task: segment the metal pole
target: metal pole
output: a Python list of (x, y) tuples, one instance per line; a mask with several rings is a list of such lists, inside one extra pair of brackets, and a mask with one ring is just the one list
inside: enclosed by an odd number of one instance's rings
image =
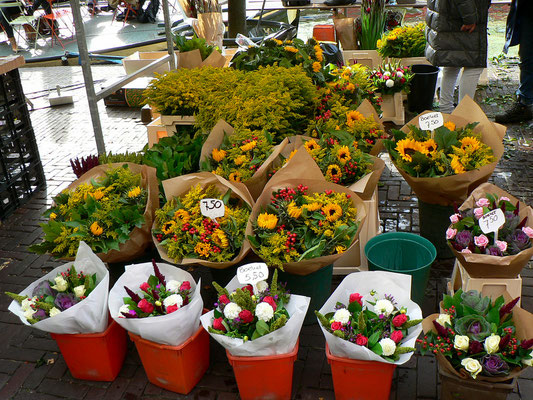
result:
[(228, 0), (228, 22), (229, 38), (236, 38), (237, 34), (240, 33), (246, 36), (246, 0)]
[(167, 43), (167, 47), (169, 55), (171, 55), (170, 62), (170, 70), (176, 69), (176, 64), (174, 54), (174, 48), (173, 37), (171, 32), (170, 19), (170, 15), (169, 11), (168, 0), (162, 0), (164, 20), (165, 26), (165, 32)]
[(87, 98), (92, 122), (98, 154), (102, 154), (106, 152), (104, 139), (101, 126), (98, 110), (97, 99), (95, 93), (94, 85), (88, 52), (83, 22), (80, 9), (80, 4), (79, 0), (70, 0), (71, 10), (72, 10), (74, 22), (79, 55), (81, 62), (82, 71), (87, 94)]

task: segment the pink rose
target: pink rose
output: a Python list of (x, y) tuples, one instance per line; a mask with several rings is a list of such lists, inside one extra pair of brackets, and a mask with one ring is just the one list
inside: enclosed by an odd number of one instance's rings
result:
[(507, 242), (503, 241), (496, 240), (495, 243), (498, 248), (499, 248), (502, 253), (506, 251), (508, 246)]
[(356, 344), (362, 346), (367, 346), (368, 342), (368, 338), (363, 335), (359, 334), (358, 334), (356, 338)]
[(148, 283), (147, 282), (143, 282), (140, 286), (140, 289), (143, 291), (147, 292), (150, 287)]
[(474, 214), (477, 219), (479, 219), (484, 215), (484, 211), (482, 207), (479, 207), (474, 209)]
[(154, 308), (153, 304), (152, 304), (145, 299), (143, 299), (137, 304), (138, 308), (139, 308), (145, 313), (151, 314), (154, 310)]
[(223, 320), (223, 318), (221, 317), (219, 318), (214, 319), (213, 324), (213, 328), (220, 331), (225, 332), (226, 332), (226, 329), (222, 322)]
[(171, 306), (166, 307), (166, 311), (168, 315), (169, 314), (178, 310), (180, 308), (175, 304), (173, 305), (169, 305)]
[(473, 252), (468, 249), (469, 248), (464, 248), (466, 249), (461, 250), (461, 253), (467, 253), (469, 254)]
[(189, 281), (185, 281), (181, 284), (180, 289), (181, 290), (189, 290), (191, 289), (191, 285)]
[(457, 229), (449, 228), (448, 228), (446, 232), (446, 239), (449, 240), (454, 238), (455, 237), (457, 233)]
[(460, 214), (457, 214), (457, 213), (450, 216), (450, 222), (451, 220), (452, 224), (454, 224), (458, 222), (459, 222), (460, 218)]
[(358, 302), (362, 307), (362, 296), (358, 293), (351, 293), (349, 299), (349, 303), (356, 302)]
[(490, 201), (486, 198), (480, 198), (477, 202), (476, 200), (476, 205), (479, 207), (489, 207), (490, 205)]
[(489, 243), (489, 239), (484, 235), (482, 234), (479, 236), (474, 236), (474, 241), (475, 245), (482, 248), (486, 247)]
[(499, 202), (502, 201), (506, 201), (510, 202), (510, 199), (507, 197), (503, 196), (499, 198)]
[(529, 227), (523, 227), (522, 230), (530, 239), (533, 239), (533, 228)]
[(397, 314), (392, 320), (393, 325), (398, 328), (402, 326), (408, 319), (407, 315), (403, 314)]
[(224, 294), (219, 297), (218, 302), (225, 305), (226, 304), (230, 303), (230, 301), (227, 295)]
[(397, 331), (393, 331), (390, 336), (391, 339), (397, 344), (402, 340), (403, 336), (402, 332), (398, 330)]
[(336, 321), (331, 324), (331, 329), (332, 331), (341, 330), (342, 326), (342, 323), (337, 321)]

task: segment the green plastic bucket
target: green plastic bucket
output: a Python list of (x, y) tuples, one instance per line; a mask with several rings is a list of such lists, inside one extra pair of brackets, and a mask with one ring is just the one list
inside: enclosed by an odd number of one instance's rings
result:
[(287, 289), (293, 294), (303, 295), (311, 298), (308, 310), (304, 322), (306, 326), (317, 322), (314, 311), (320, 309), (329, 297), (331, 293), (332, 278), (333, 272), (333, 265), (329, 265), (318, 270), (308, 275), (303, 276), (290, 274), (282, 271), (278, 271), (278, 282), (287, 282)]
[(449, 217), (455, 213), (453, 206), (445, 206), (427, 203), (419, 200), (418, 202), (419, 210), (419, 217), (420, 235), (429, 240), (435, 246), (437, 253), (437, 258), (442, 259), (448, 259), (454, 257), (453, 253), (447, 243), (446, 236), (446, 231), (451, 223)]
[(433, 244), (429, 241), (421, 236), (410, 233), (400, 232), (391, 232), (378, 235), (368, 241), (365, 247), (365, 254), (368, 260), (369, 271), (384, 271), (408, 274), (412, 276), (411, 293), (411, 299), (418, 304), (422, 305), (430, 271), (431, 265), (436, 257), (436, 250)]

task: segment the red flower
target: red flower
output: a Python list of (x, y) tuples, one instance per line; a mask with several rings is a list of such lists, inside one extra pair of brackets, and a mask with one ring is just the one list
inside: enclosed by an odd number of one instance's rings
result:
[(356, 344), (362, 346), (367, 346), (368, 342), (368, 338), (363, 335), (359, 334), (358, 334), (356, 338)]
[(167, 314), (169, 314), (177, 310), (178, 310), (179, 307), (176, 305), (171, 305), (167, 307), (166, 306), (166, 310)]
[(392, 321), (393, 325), (398, 328), (402, 326), (408, 319), (407, 315), (403, 314), (399, 314), (393, 318)]
[(249, 295), (253, 295), (253, 286), (249, 284), (249, 285), (244, 286), (242, 289), (243, 291), (246, 290), (251, 294)]
[(342, 326), (342, 324), (343, 323), (336, 321), (331, 324), (331, 329), (334, 330), (332, 331), (341, 330)]
[(239, 317), (243, 323), (250, 323), (253, 321), (254, 317), (252, 313), (248, 310), (243, 310), (239, 313)]
[(356, 302), (358, 302), (362, 307), (362, 296), (358, 293), (351, 293), (349, 299), (349, 303)]
[(483, 351), (483, 347), (481, 343), (479, 341), (472, 340), (469, 344), (469, 353), (472, 354), (477, 354)]
[(224, 304), (224, 305), (230, 303), (230, 301), (228, 297), (226, 296), (228, 295), (221, 295), (218, 300), (220, 304), (221, 303)]
[(263, 302), (265, 302), (271, 305), (275, 313), (277, 306), (275, 300), (270, 296), (265, 296), (267, 297), (263, 298)]
[(150, 287), (150, 286), (147, 282), (143, 282), (140, 286), (140, 289), (143, 291), (147, 292)]
[(392, 332), (390, 337), (397, 345), (403, 338), (403, 334), (401, 331), (397, 330)]
[(181, 284), (180, 289), (181, 290), (189, 290), (191, 289), (191, 285), (189, 281), (185, 281)]
[(154, 305), (149, 302), (145, 299), (143, 299), (138, 303), (138, 307), (145, 313), (149, 313), (148, 314), (152, 313), (154, 309)]
[(223, 318), (222, 317), (214, 319), (213, 324), (213, 328), (219, 331), (226, 332), (226, 330), (225, 326), (222, 324)]

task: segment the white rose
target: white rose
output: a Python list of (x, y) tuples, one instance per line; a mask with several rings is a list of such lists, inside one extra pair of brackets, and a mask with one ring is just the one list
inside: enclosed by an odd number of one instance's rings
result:
[(123, 314), (123, 313), (128, 314), (129, 314), (130, 309), (128, 305), (124, 304), (119, 308), (118, 317), (121, 318), (125, 318)]
[(454, 348), (458, 350), (467, 351), (469, 347), (469, 340), (468, 336), (460, 335), (456, 335), (454, 341)]
[(527, 366), (533, 366), (533, 353), (533, 349), (529, 354), (532, 358), (526, 360), (522, 360), (522, 363)]
[(23, 316), (27, 319), (31, 319), (36, 311), (30, 308), (26, 310), (25, 309)]
[(334, 321), (339, 322), (343, 325), (346, 325), (350, 319), (351, 315), (349, 311), (345, 308), (343, 308), (336, 311), (333, 317)]
[(274, 313), (274, 311), (271, 305), (265, 302), (260, 302), (256, 307), (255, 313), (259, 320), (262, 320), (266, 322), (270, 321), (273, 317)]
[(397, 73), (397, 77), (401, 79), (404, 75), (402, 72), (398, 71)]
[(180, 308), (183, 303), (183, 299), (181, 295), (178, 294), (174, 294), (164, 299), (163, 303), (165, 307), (170, 307), (168, 306), (176, 305)]
[(74, 293), (77, 298), (80, 298), (85, 295), (85, 292), (86, 290), (84, 285), (80, 285), (73, 288)]
[(485, 351), (489, 354), (493, 354), (499, 351), (499, 344), (501, 339), (499, 335), (492, 334), (492, 335), (486, 338), (484, 343), (484, 347)]
[(393, 304), (388, 300), (384, 299), (377, 301), (374, 307), (376, 313), (379, 314), (383, 314), (386, 316), (390, 315), (393, 312), (394, 308)]
[(52, 286), (52, 288), (60, 292), (63, 292), (67, 290), (68, 286), (68, 282), (61, 276), (57, 276), (54, 280), (56, 284), (57, 285)]
[(396, 344), (392, 339), (388, 338), (385, 338), (380, 340), (379, 344), (381, 345), (382, 351), (382, 355), (386, 356), (390, 356), (393, 355), (396, 349)]
[(21, 306), (22, 310), (25, 311), (29, 309), (31, 309), (31, 307), (34, 303), (33, 299), (32, 298), (28, 298), (23, 300), (22, 299)]
[(383, 74), (383, 76), (389, 76), (392, 74), (388, 71), (385, 71)]
[(394, 81), (392, 79), (388, 79), (387, 81), (386, 79), (385, 85), (386, 83), (386, 87), (391, 88), (394, 86)]
[(269, 287), (268, 283), (265, 281), (258, 281), (256, 285), (258, 292), (262, 292), (268, 289)]
[(476, 379), (478, 373), (481, 372), (482, 368), (481, 364), (476, 360), (471, 358), (466, 358), (461, 361), (461, 365), (470, 373), (473, 379)]
[(51, 317), (52, 317), (61, 313), (61, 311), (55, 307), (54, 307), (50, 310), (49, 315)]
[(448, 314), (439, 314), (439, 316), (436, 320), (436, 322), (440, 324), (441, 326), (445, 327), (445, 325), (446, 323), (450, 325), (451, 327), (451, 316)]
[(181, 285), (181, 282), (174, 280), (169, 280), (166, 285), (166, 289), (167, 291), (176, 293), (178, 292)]
[(232, 320), (238, 317), (240, 312), (242, 311), (241, 307), (236, 304), (236, 303), (231, 302), (227, 304), (226, 304), (224, 308), (224, 316), (228, 319)]

